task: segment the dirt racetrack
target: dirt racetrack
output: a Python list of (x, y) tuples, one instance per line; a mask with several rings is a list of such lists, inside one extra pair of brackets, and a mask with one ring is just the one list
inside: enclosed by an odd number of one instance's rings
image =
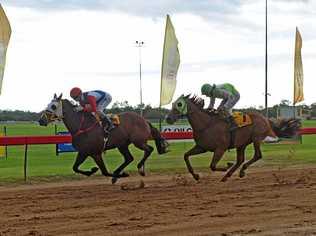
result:
[[(110, 180), (102, 177), (94, 177), (82, 180), (53, 183), (46, 183), (16, 186), (0, 186), (0, 235), (129, 235), (260, 235), (316, 235), (316, 168), (295, 168), (273, 169), (253, 167), (243, 180), (235, 176), (225, 183), (218, 182), (223, 173), (211, 174), (204, 172), (200, 182), (196, 182), (188, 175), (163, 175), (153, 174), (144, 178), (133, 176), (120, 181), (114, 186), (110, 184)], [(145, 182), (144, 188), (138, 185), (141, 179)]]

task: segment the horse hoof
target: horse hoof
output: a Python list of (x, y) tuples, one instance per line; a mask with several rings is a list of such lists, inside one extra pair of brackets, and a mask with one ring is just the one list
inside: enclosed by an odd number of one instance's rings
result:
[(96, 167), (95, 167), (91, 168), (92, 169), (88, 172), (87, 172), (86, 176), (87, 174), (88, 177), (92, 175), (97, 171), (98, 171), (98, 168)]
[(193, 177), (197, 182), (200, 178), (198, 174), (193, 174)]
[(145, 172), (143, 167), (139, 168), (138, 167), (138, 172), (141, 176), (145, 176)]
[(245, 175), (245, 171), (240, 171), (239, 176), (241, 178), (243, 178)]
[(129, 177), (129, 174), (125, 172), (122, 172), (122, 174), (120, 174), (120, 177)]
[(229, 162), (228, 161), (227, 166), (228, 169), (234, 165), (234, 163)]
[(116, 177), (112, 177), (112, 184), (115, 184), (117, 182), (118, 178)]
[(91, 172), (94, 173), (98, 171), (99, 169), (97, 167), (93, 167), (92, 169), (91, 167)]
[(226, 176), (222, 178), (221, 181), (222, 182), (226, 182), (228, 178)]
[(138, 172), (141, 176), (145, 176), (145, 174), (142, 170), (138, 170)]

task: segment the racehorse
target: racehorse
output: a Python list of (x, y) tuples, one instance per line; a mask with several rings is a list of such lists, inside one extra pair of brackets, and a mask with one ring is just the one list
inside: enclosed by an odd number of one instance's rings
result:
[[(290, 136), (295, 134), (300, 125), (299, 120), (295, 119), (289, 120), (287, 122), (273, 123), (273, 121), (269, 120), (259, 113), (252, 112), (248, 114), (252, 120), (252, 124), (242, 127), (230, 132), (230, 125), (217, 112), (209, 112), (203, 109), (204, 105), (204, 100), (195, 96), (191, 97), (182, 95), (172, 104), (172, 109), (166, 117), (166, 121), (171, 125), (182, 116), (186, 116), (193, 130), (193, 137), (196, 145), (190, 150), (184, 154), (184, 159), (188, 170), (197, 181), (199, 179), (199, 175), (195, 173), (190, 163), (189, 157), (195, 155), (209, 151), (214, 152), (210, 167), (214, 171), (228, 171), (221, 181), (225, 181), (242, 165), (239, 175), (241, 177), (245, 177), (245, 170), (253, 163), (262, 158), (262, 154), (260, 148), (261, 142), (268, 136), (275, 137), (275, 131), (279, 137), (286, 136)], [(225, 167), (217, 167), (218, 163), (227, 149), (236, 148), (237, 152), (237, 160), (234, 165), (229, 164)], [(245, 149), (252, 142), (255, 152), (253, 158), (244, 164), (245, 156)]]
[[(62, 94), (58, 98), (55, 94), (53, 99), (42, 113), (39, 121), (39, 125), (46, 126), (53, 121), (62, 120), (72, 137), (72, 144), (78, 152), (75, 162), (73, 166), (73, 171), (88, 176), (94, 174), (99, 168), (104, 176), (112, 176), (112, 183), (115, 183), (119, 177), (125, 177), (129, 175), (123, 172), (124, 168), (133, 161), (133, 157), (129, 150), (128, 146), (132, 143), (138, 148), (144, 151), (143, 157), (137, 166), (139, 174), (145, 176), (145, 161), (153, 151), (153, 147), (147, 144), (147, 141), (153, 137), (159, 154), (166, 153), (167, 143), (161, 136), (158, 130), (138, 114), (133, 112), (127, 112), (119, 114), (120, 125), (111, 130), (106, 140), (103, 128), (92, 114), (80, 111), (75, 111), (75, 106), (68, 99), (62, 99)], [(124, 161), (111, 175), (108, 171), (102, 159), (102, 151), (117, 148), (124, 157)], [(79, 167), (89, 155), (93, 158), (98, 167), (94, 167), (89, 171), (80, 170)]]

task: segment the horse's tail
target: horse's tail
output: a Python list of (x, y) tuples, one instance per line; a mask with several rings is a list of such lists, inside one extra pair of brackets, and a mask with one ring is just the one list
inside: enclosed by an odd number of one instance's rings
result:
[(154, 128), (150, 122), (146, 122), (149, 124), (150, 128), (151, 134), (155, 142), (157, 149), (157, 150), (159, 154), (163, 154), (167, 152), (168, 152), (167, 148), (169, 145), (167, 141), (163, 138), (158, 130), (159, 129)]
[(301, 126), (301, 121), (298, 119), (294, 118), (290, 118), (288, 119), (282, 119), (274, 121), (270, 119), (269, 120), (271, 126), (273, 130), (278, 137), (289, 138), (294, 136), (297, 135), (298, 131), (298, 130)]

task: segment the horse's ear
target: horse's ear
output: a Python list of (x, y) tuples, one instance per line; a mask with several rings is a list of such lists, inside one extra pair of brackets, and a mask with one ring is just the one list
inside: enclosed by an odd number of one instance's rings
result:
[(54, 99), (58, 98), (57, 97), (56, 93), (54, 93)]
[(58, 100), (61, 100), (62, 96), (62, 92), (58, 98)]

